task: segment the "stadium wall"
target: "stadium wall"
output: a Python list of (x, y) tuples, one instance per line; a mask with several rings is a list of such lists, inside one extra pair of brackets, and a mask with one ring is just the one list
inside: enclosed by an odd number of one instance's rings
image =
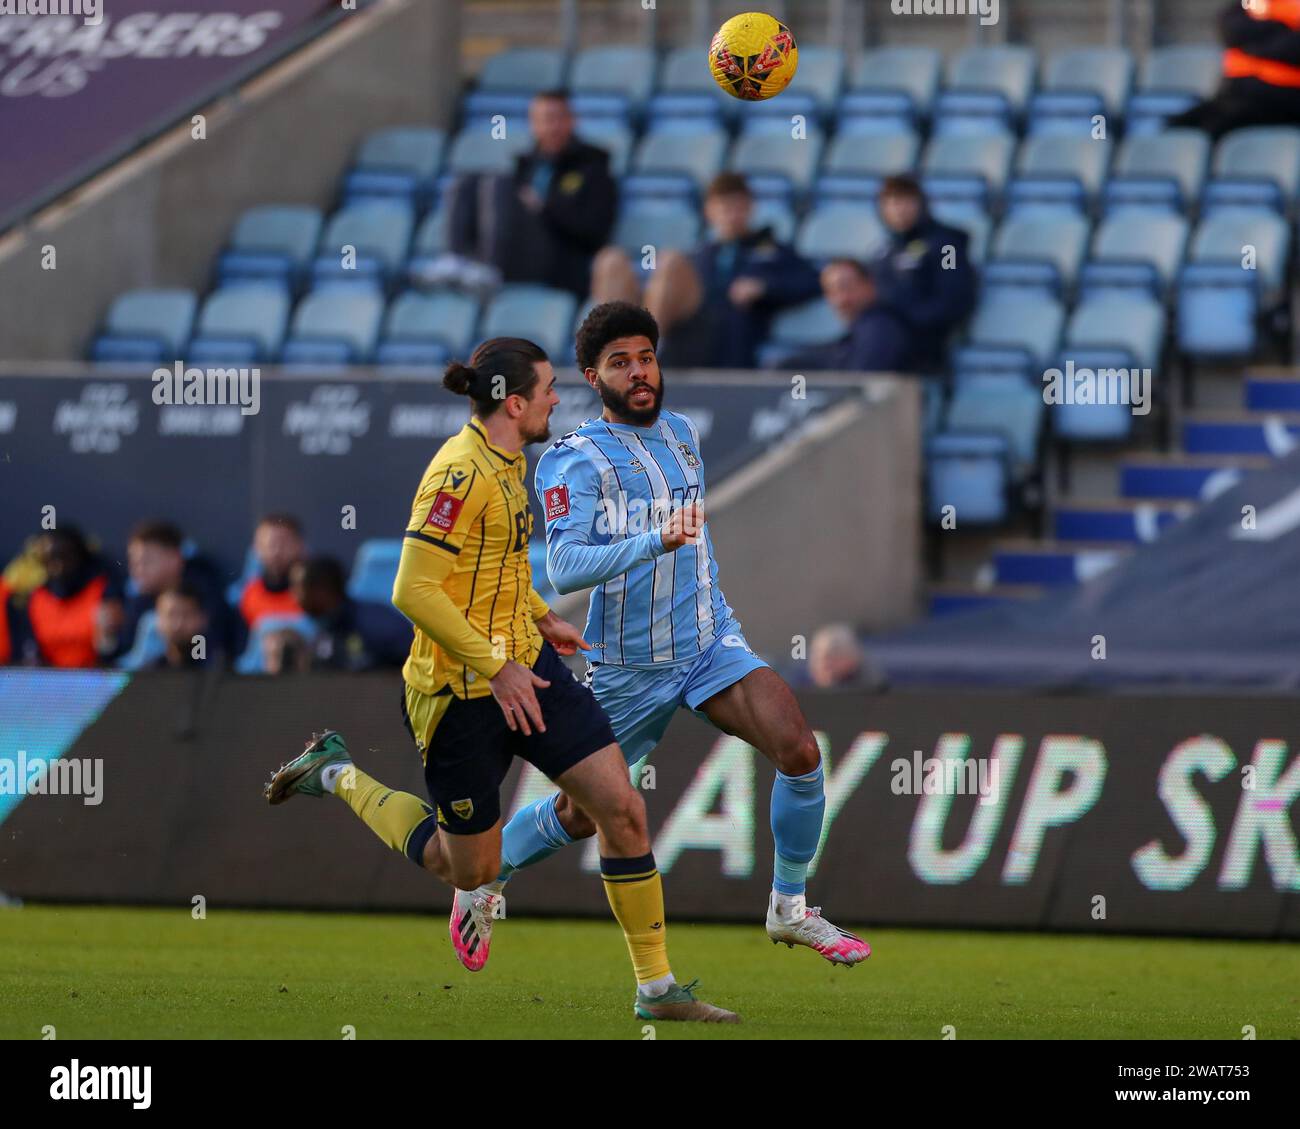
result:
[[(848, 923), (1300, 939), (1300, 867), (1296, 836), (1300, 791), (1294, 708), (1287, 702), (1236, 697), (1169, 702), (1139, 697), (1072, 698), (812, 692), (799, 697), (822, 742), (828, 773), (827, 833), (810, 880), (810, 893)], [(259, 793), (269, 771), (295, 753), (312, 727), (336, 726), (348, 737), (362, 767), (389, 785), (423, 794), (419, 760), (400, 724), (397, 675), (300, 676), (269, 680), (163, 674), (133, 675), (0, 670), (0, 780), (12, 788), (18, 739), (33, 760), (62, 752), (64, 766), (85, 759), (97, 796), (29, 794), (7, 815), (0, 840), (0, 891), (28, 900), (171, 905), (186, 913), (201, 894), (211, 915), (231, 906), (446, 911), (447, 888), (385, 847), (339, 803), (298, 800), (272, 810)], [(672, 918), (760, 921), (770, 880), (768, 805), (772, 769), (748, 746), (680, 713), (641, 779)], [(608, 915), (592, 840), (521, 874), (508, 889), (511, 914)], [(544, 792), (548, 782), (517, 762), (501, 793), (506, 812)], [(923, 761), (969, 758), (983, 764), (984, 796), (957, 792), (971, 777), (935, 775)], [(81, 717), (80, 735), (50, 743), (51, 718)], [(74, 780), (63, 766), (53, 780)]]
[[(385, 0), (346, 19), (285, 60), (204, 108), (207, 137), (195, 141), (188, 120), (10, 232), (0, 243), (0, 339), (5, 357), (36, 360), (78, 358), (110, 302), (123, 291), (142, 286), (207, 287), (209, 270), (235, 219), (247, 207), (272, 201), (329, 207), (337, 180), (360, 138), (372, 129), (411, 122), (450, 126), (459, 84), (455, 45), (459, 39), (460, 0)], [(43, 246), (56, 247), (57, 270), (42, 269)]]

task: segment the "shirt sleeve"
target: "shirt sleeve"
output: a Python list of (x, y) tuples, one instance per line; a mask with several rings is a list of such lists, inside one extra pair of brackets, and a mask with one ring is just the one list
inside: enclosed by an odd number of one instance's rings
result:
[(429, 475), (417, 494), (403, 544), (392, 600), (394, 606), (454, 659), (490, 679), (499, 672), (506, 660), (494, 656), (490, 639), (472, 627), (443, 588), (472, 527), (484, 512), (489, 494), (486, 483), (473, 466), (450, 465), (441, 475)]
[(542, 501), (546, 525), (548, 577), (558, 593), (566, 594), (588, 588), (624, 573), (635, 564), (653, 559), (666, 552), (660, 531), (653, 529), (637, 536), (610, 543), (597, 543), (595, 539), (601, 492), (599, 472), (586, 457), (561, 443), (546, 452), (539, 461), (535, 476), (535, 488)]

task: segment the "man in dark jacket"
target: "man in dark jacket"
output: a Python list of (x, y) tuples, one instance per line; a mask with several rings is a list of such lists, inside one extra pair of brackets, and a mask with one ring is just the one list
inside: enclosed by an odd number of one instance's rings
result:
[(1171, 119), (1168, 124), (1202, 129), (1216, 139), (1233, 130), (1249, 126), (1300, 123), (1300, 0), (1232, 0), (1219, 17), (1220, 34), (1225, 46), (1222, 85), (1212, 98)]
[(825, 298), (848, 328), (846, 334), (837, 342), (799, 353), (783, 362), (784, 368), (810, 370), (874, 372), (908, 372), (913, 351), (912, 334), (900, 315), (880, 299), (870, 273), (861, 263), (850, 259), (835, 259), (823, 268), (821, 279)]
[(592, 259), (609, 238), (615, 219), (617, 189), (609, 169), (609, 153), (574, 137), (574, 119), (563, 91), (538, 93), (529, 106), (529, 126), (536, 145), (517, 159), (513, 174), (504, 178), (463, 177), (452, 189), (449, 235), (452, 252), (489, 262), (500, 271), (503, 282), (534, 282), (570, 291), (581, 300), (589, 294)]
[(315, 557), (294, 565), (291, 571), (291, 584), (296, 600), (321, 630), (310, 646), (312, 667), (319, 669), (363, 670), (378, 667), (400, 667), (407, 658), (412, 642), (411, 623), (390, 605), (352, 599), (347, 593), (343, 569), (335, 558)]
[(869, 269), (882, 301), (904, 318), (911, 331), (914, 352), (911, 360), (915, 370), (924, 374), (940, 372), (945, 366), (948, 338), (971, 313), (976, 302), (977, 278), (969, 256), (969, 239), (966, 233), (938, 222), (929, 214), (923, 190), (913, 176), (899, 175), (886, 178), (880, 190), (879, 210), (888, 232), (889, 244)]
[(704, 212), (712, 238), (691, 254), (668, 250), (659, 255), (642, 297), (637, 272), (621, 248), (604, 248), (593, 271), (593, 298), (598, 302), (622, 300), (644, 305), (658, 321), (664, 338), (659, 354), (665, 363), (681, 367), (754, 368), (758, 345), (764, 340), (775, 312), (818, 295), (818, 278), (814, 267), (777, 239), (770, 228), (751, 228), (754, 200), (743, 175), (726, 171), (713, 179), (706, 193)]

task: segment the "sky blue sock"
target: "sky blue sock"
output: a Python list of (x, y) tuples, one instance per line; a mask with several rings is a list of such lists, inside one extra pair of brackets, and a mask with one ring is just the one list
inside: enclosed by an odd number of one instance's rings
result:
[(505, 881), (517, 870), (548, 858), (572, 840), (561, 824), (556, 812), (557, 792), (523, 807), (509, 820), (502, 832), (502, 867), (498, 881)]
[(820, 763), (814, 771), (800, 776), (788, 776), (777, 770), (771, 797), (771, 826), (776, 846), (773, 889), (784, 895), (802, 895), (805, 891), (808, 867), (816, 852), (821, 833), (825, 804), (823, 768)]

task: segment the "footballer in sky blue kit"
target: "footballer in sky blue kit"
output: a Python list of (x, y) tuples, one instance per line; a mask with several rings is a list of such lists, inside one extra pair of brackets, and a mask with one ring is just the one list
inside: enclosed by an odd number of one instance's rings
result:
[[(662, 409), (664, 382), (657, 362), (658, 326), (649, 312), (627, 302), (610, 302), (593, 308), (576, 334), (578, 363), (604, 406), (603, 414), (560, 438), (539, 460), (534, 485), (544, 508), (549, 579), (560, 594), (592, 588), (586, 628), (590, 684), (631, 766), (651, 753), (679, 708), (687, 708), (760, 750), (777, 768), (770, 809), (776, 852), (766, 926), (770, 939), (810, 947), (833, 963), (852, 966), (871, 954), (867, 942), (833, 925), (805, 900), (806, 873), (820, 841), (825, 803), (823, 771), (817, 742), (786, 682), (751, 650), (722, 592), (704, 512), (705, 472), (697, 429), (687, 416)], [(501, 876), (478, 892), (498, 896), (515, 871), (540, 861), (573, 841), (596, 833), (593, 821), (561, 792), (532, 803), (516, 813), (503, 830)]]

